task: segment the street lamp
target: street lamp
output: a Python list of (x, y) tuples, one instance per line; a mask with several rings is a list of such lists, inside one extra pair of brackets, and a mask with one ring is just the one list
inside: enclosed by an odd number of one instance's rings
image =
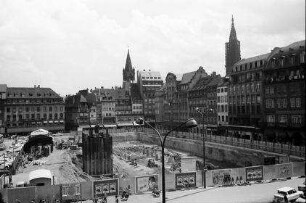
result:
[[(203, 187), (206, 188), (206, 162), (205, 145), (205, 141), (206, 131), (204, 123), (204, 116), (208, 114), (204, 114), (204, 109), (202, 113), (198, 107), (194, 109), (197, 111), (200, 115), (201, 113), (202, 119), (203, 128), (202, 131), (202, 135), (203, 151)], [(212, 109), (208, 109), (207, 112), (211, 112), (214, 110)], [(204, 133), (205, 130), (205, 135)]]
[(164, 203), (166, 202), (166, 198), (165, 179), (165, 172), (164, 155), (164, 151), (166, 139), (169, 134), (174, 131), (184, 127), (187, 128), (192, 128), (197, 126), (197, 123), (192, 117), (185, 122), (178, 126), (167, 132), (162, 136), (158, 130), (152, 126), (147, 122), (142, 119), (139, 119), (135, 122), (138, 124), (145, 124), (147, 125), (157, 133), (159, 137), (162, 150), (162, 189), (162, 203)]

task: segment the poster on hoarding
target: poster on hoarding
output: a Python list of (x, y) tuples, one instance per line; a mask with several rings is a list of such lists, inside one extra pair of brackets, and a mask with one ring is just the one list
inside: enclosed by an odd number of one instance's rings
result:
[(186, 173), (181, 173), (175, 174), (175, 185), (176, 189), (189, 188), (196, 187), (196, 172), (190, 172)]
[(144, 176), (136, 177), (136, 194), (139, 193), (147, 192), (148, 191), (152, 191), (154, 187), (158, 187), (158, 175), (151, 175), (149, 176)]
[(275, 165), (276, 169), (276, 178), (280, 178), (279, 179), (285, 178), (292, 177), (292, 163), (287, 163), (283, 164), (279, 164)]
[(80, 197), (81, 193), (81, 189), (80, 189), (81, 187), (79, 183), (75, 183), (77, 184), (66, 184), (62, 185), (62, 198), (66, 200), (70, 199), (73, 200), (78, 199)]
[(101, 198), (103, 195), (104, 194), (107, 196), (111, 196), (118, 195), (119, 193), (119, 183), (118, 179), (109, 179), (107, 180), (102, 180), (94, 181), (93, 184), (93, 192), (94, 198)]
[(258, 181), (263, 180), (263, 166), (256, 166), (252, 167), (248, 167), (244, 169), (246, 169), (246, 181)]

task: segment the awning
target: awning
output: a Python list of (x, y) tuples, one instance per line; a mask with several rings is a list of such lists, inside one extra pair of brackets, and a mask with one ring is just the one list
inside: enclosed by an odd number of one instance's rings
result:
[(54, 123), (59, 123), (59, 121), (54, 121)]
[(62, 120), (60, 120), (60, 123), (64, 123), (64, 121)]
[(131, 126), (135, 125), (131, 122), (129, 123), (117, 123), (117, 126), (122, 127), (127, 126)]
[(47, 178), (52, 179), (52, 175), (50, 170), (43, 169), (40, 169), (33, 171), (29, 173), (29, 181), (34, 180), (32, 179), (43, 178)]
[(47, 121), (43, 121), (44, 124), (49, 123)]
[(38, 129), (38, 130), (31, 132), (30, 136), (31, 134), (31, 136), (42, 135), (48, 135), (49, 133), (49, 131), (42, 129)]
[(118, 127), (117, 126), (117, 125), (112, 124), (114, 125), (110, 124), (108, 125), (102, 125), (106, 128)]
[(49, 121), (49, 123), (53, 123), (53, 121)]

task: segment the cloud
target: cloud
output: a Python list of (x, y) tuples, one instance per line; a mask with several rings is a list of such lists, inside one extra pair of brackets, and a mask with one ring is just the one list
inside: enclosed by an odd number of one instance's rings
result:
[(216, 71), (224, 75), (224, 44), (228, 39), (230, 28), (230, 17), (234, 14), (238, 38), (241, 42), (242, 57), (249, 57), (259, 54), (267, 53), (276, 46), (283, 46), (304, 38), (305, 22), (305, 10), (303, 2), (298, 0), (286, 1), (251, 1), (237, 0), (233, 1), (221, 0), (212, 1), (162, 0), (147, 1), (139, 0), (118, 0), (110, 1), (88, 0), (55, 0), (51, 1), (43, 0), (1, 0), (0, 5), (0, 80), (10, 86), (31, 86), (35, 84), (50, 87), (63, 95), (72, 94), (83, 88), (92, 88), (102, 86), (109, 87), (122, 84), (122, 73), (128, 46), (130, 50), (133, 65), (139, 70), (148, 69), (160, 71), (164, 77), (168, 72), (181, 73), (195, 70), (201, 65), (209, 72)]

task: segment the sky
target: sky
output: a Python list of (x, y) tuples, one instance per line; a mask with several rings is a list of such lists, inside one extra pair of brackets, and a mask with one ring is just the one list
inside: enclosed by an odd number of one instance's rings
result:
[(238, 40), (240, 40), (242, 59), (267, 53), (275, 47), (286, 46), (296, 41), (305, 40), (305, 1), (301, 0), (176, 0), (20, 0), (0, 0), (0, 84), (6, 84), (10, 87), (31, 87), (38, 85), (51, 88), (62, 96), (76, 93), (81, 89), (100, 87), (109, 88), (122, 85), (122, 70), (125, 65), (126, 55), (129, 48), (133, 67), (137, 70), (149, 70), (159, 71), (164, 79), (167, 73), (171, 72), (179, 74), (197, 70), (200, 65), (209, 73), (215, 71), (223, 76), (225, 75), (225, 44), (228, 40), (231, 26), (231, 16), (234, 16)]

